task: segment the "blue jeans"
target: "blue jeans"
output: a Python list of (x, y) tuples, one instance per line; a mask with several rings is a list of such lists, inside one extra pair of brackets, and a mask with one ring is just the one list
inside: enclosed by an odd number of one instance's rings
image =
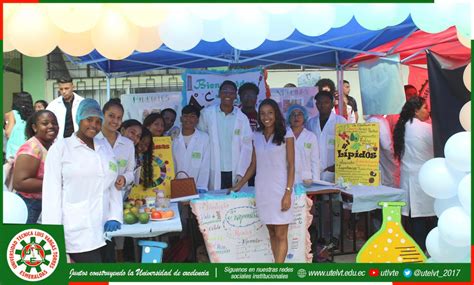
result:
[(26, 223), (27, 224), (37, 224), (37, 221), (42, 211), (42, 200), (26, 198), (19, 194), (19, 195), (23, 200), (26, 204), (28, 211), (28, 217)]

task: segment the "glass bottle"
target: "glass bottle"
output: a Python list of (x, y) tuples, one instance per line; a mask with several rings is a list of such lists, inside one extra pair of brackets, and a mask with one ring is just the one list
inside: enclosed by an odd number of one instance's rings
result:
[(383, 222), (381, 227), (364, 245), (359, 252), (356, 259), (357, 263), (419, 263), (426, 262), (426, 257), (421, 249), (411, 236), (407, 234), (402, 225), (401, 220), (401, 208), (407, 204), (404, 202), (380, 202), (379, 204), (382, 208), (383, 218)]

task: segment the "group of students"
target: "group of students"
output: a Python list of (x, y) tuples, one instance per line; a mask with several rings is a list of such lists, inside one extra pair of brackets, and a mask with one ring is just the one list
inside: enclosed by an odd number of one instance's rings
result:
[[(285, 118), (274, 100), (266, 99), (256, 106), (259, 89), (254, 83), (245, 83), (239, 89), (233, 81), (224, 81), (219, 88), (219, 103), (200, 110), (192, 105), (183, 106), (179, 128), (173, 125), (177, 115), (172, 108), (148, 115), (142, 123), (133, 119), (122, 122), (124, 109), (119, 100), (113, 98), (101, 108), (95, 100), (82, 98), (74, 92), (74, 86), (71, 79), (59, 79), (59, 96), (46, 109), (31, 114), (26, 123), (27, 141), (16, 151), (13, 175), (13, 187), (28, 206), (28, 223), (36, 223), (40, 215), (42, 224), (63, 224), (65, 233), (66, 251), (75, 262), (100, 262), (104, 260), (105, 241), (102, 232), (120, 229), (122, 221), (122, 203), (134, 183), (141, 183), (147, 188), (153, 186), (153, 137), (169, 135), (173, 137), (172, 148), (176, 171), (184, 171), (195, 179), (197, 187), (202, 191), (225, 189), (238, 191), (249, 182), (255, 185), (257, 210), (260, 219), (267, 227), (270, 235), (271, 247), (275, 262), (284, 262), (288, 248), (287, 237), (289, 224), (293, 221), (291, 208), (294, 200), (293, 186), (297, 183), (309, 184), (316, 180), (334, 181), (334, 149), (335, 125), (347, 122), (345, 118), (335, 113), (333, 91), (330, 86), (320, 86), (315, 97), (318, 115), (310, 119), (304, 106), (295, 105), (290, 107)], [(419, 169), (422, 160), (428, 160), (432, 127), (424, 125), (426, 105), (420, 97), (416, 97), (405, 104), (394, 132), (394, 143), (395, 158), (402, 161), (402, 188), (410, 191), (412, 218), (433, 214), (415, 209), (426, 202), (426, 197), (422, 197), (414, 170)], [(234, 105), (238, 93), (242, 103), (242, 110)], [(414, 142), (421, 139), (426, 140), (422, 148)], [(141, 167), (139, 180), (134, 174), (137, 167)], [(25, 115), (24, 109), (18, 109), (14, 104), (14, 110)], [(409, 163), (415, 158), (420, 161)]]

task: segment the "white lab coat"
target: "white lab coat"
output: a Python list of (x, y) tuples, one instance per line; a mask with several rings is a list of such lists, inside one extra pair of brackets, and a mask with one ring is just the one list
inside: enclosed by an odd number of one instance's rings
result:
[(336, 124), (344, 124), (348, 122), (343, 117), (332, 112), (331, 113), (322, 131), (320, 125), (319, 115), (312, 118), (308, 121), (306, 126), (308, 130), (312, 131), (316, 135), (319, 145), (321, 180), (330, 182), (334, 182), (335, 178), (335, 172), (324, 171), (326, 168), (335, 164), (335, 142)]
[(126, 183), (122, 190), (122, 195), (124, 195), (127, 187), (133, 183), (135, 179), (134, 172), (135, 167), (136, 163), (135, 156), (135, 146), (131, 140), (123, 136), (119, 133), (114, 145), (115, 146), (110, 145), (105, 137), (101, 131), (96, 137), (99, 139), (103, 139), (107, 142), (107, 146), (109, 146), (113, 152), (118, 166), (118, 175), (122, 175), (126, 178)]
[[(233, 131), (232, 146), (232, 168), (233, 182), (237, 175), (244, 176), (250, 164), (253, 149), (252, 148), (252, 131), (247, 117), (241, 110), (234, 106), (237, 115)], [(220, 154), (217, 119), (217, 112), (220, 107), (218, 104), (212, 105), (202, 110), (198, 126), (201, 131), (205, 132), (209, 135), (210, 143), (210, 175), (209, 190), (217, 190), (221, 188), (221, 177)]]
[(295, 138), (295, 183), (301, 183), (305, 180), (309, 179), (314, 181), (316, 180), (320, 180), (320, 170), (319, 145), (315, 134), (305, 128), (297, 138), (289, 127), (287, 131), (292, 133)]
[(116, 190), (114, 184), (117, 177), (117, 164), (113, 153), (105, 140), (94, 138), (94, 150), (90, 149), (74, 134), (72, 136), (56, 142), (49, 150), (45, 165), (45, 172), (43, 182), (42, 217), (43, 224), (64, 225), (65, 240), (67, 253), (79, 253), (94, 250), (105, 245), (104, 232), (104, 225), (106, 221), (111, 220), (122, 222), (122, 201), (121, 192)]
[[(186, 172), (189, 176), (194, 178), (197, 188), (199, 189), (208, 190), (210, 171), (210, 155), (209, 136), (205, 133), (196, 129), (187, 147), (185, 145), (184, 137), (181, 132), (173, 141), (173, 157), (175, 164), (175, 173), (182, 171)], [(181, 173), (179, 177), (185, 177)]]
[(409, 201), (410, 205), (411, 217), (420, 217), (435, 216), (434, 207), (434, 199), (423, 191), (419, 183), (418, 174), (420, 169), (424, 163), (434, 157), (433, 145), (432, 126), (415, 118), (414, 117), (413, 122), (407, 122), (405, 125), (405, 145), (404, 152), (401, 159), (401, 165), (400, 188), (407, 190), (409, 195)]
[(394, 153), (392, 136), (389, 123), (382, 115), (370, 115), (366, 120), (367, 123), (377, 123), (379, 126), (380, 155), (380, 161), (379, 163), (381, 175), (381, 184), (387, 186), (395, 188), (399, 188), (400, 180), (400, 167), (398, 161), (394, 157)]
[[(63, 102), (63, 96), (58, 97), (48, 104), (47, 109), (51, 111), (56, 115), (59, 127), (59, 130), (57, 140), (63, 139), (65, 124), (66, 108)], [(73, 92), (74, 98), (72, 106), (72, 116), (74, 127), (74, 132), (78, 131), (78, 122), (76, 122), (76, 117), (77, 109), (80, 103), (84, 98)]]

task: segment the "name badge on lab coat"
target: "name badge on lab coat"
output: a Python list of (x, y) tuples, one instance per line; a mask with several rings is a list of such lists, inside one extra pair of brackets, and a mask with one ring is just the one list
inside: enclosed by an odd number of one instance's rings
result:
[(236, 129), (234, 132), (234, 136), (235, 135), (239, 136), (240, 134), (240, 129)]
[(199, 152), (192, 152), (192, 159), (201, 159), (201, 153)]
[(112, 172), (116, 172), (118, 171), (117, 168), (117, 164), (112, 161), (109, 161), (109, 170), (114, 171)]
[(312, 147), (312, 144), (310, 143), (304, 143), (304, 148), (309, 149), (313, 148)]
[(118, 167), (122, 168), (126, 167), (127, 163), (127, 160), (123, 159), (119, 159), (121, 160), (118, 160)]

